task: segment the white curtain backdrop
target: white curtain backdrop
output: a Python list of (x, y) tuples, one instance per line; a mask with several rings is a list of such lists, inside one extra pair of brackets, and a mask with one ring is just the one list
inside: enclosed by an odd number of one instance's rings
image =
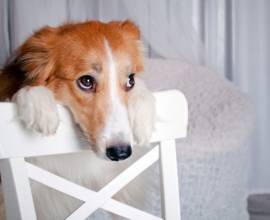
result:
[(249, 94), (253, 101), (257, 119), (256, 130), (251, 141), (250, 172), (250, 190), (255, 191), (265, 191), (270, 192), (270, 137), (269, 133), (270, 129), (270, 66), (269, 62), (270, 52), (270, 1), (266, 0), (167, 0), (138, 0), (134, 1), (122, 0), (56, 0), (0, 0), (0, 64), (3, 64), (5, 60), (16, 47), (21, 43), (35, 30), (44, 25), (50, 25), (54, 26), (67, 21), (80, 21), (90, 19), (96, 19), (104, 21), (115, 19), (132, 19), (140, 26), (148, 56), (175, 59), (183, 59), (196, 64), (202, 64), (208, 66), (235, 83), (242, 91)]
[(3, 11), (0, 16), (5, 29), (1, 28), (1, 32), (2, 43), (5, 47), (1, 56), (5, 56), (23, 42), (27, 36), (40, 27), (44, 25), (50, 25), (54, 26), (62, 23), (66, 21), (80, 21), (90, 19), (97, 19), (103, 21), (109, 21), (115, 19), (130, 19), (136, 21), (140, 26), (149, 56), (155, 56), (167, 58), (185, 58), (196, 62), (201, 63), (202, 55), (201, 51), (203, 46), (201, 40), (198, 36), (195, 29), (192, 24), (194, 11), (190, 0), (173, 0), (169, 1), (159, 0), (138, 0), (134, 1), (118, 0), (111, 1), (101, 0), (79, 0), (75, 1), (69, 0), (59, 0), (55, 1), (51, 0), (1, 0), (0, 6)]
[(266, 0), (252, 1), (254, 0), (235, 0), (234, 8), (233, 37), (234, 46), (233, 51), (232, 76), (235, 83), (243, 91), (249, 94), (253, 102), (257, 120), (256, 127), (251, 143), (250, 166), (250, 190), (257, 192), (266, 192), (270, 193), (270, 61), (270, 1)]

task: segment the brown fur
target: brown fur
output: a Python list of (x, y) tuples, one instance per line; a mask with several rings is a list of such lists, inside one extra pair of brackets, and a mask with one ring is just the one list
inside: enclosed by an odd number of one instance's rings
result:
[[(56, 99), (71, 110), (76, 120), (80, 125), (86, 136), (94, 143), (98, 134), (103, 127), (108, 108), (108, 81), (106, 80), (108, 69), (108, 61), (105, 53), (104, 44), (104, 39), (106, 39), (112, 50), (116, 61), (119, 85), (118, 90), (123, 103), (127, 104), (129, 94), (124, 88), (129, 72), (140, 73), (143, 69), (143, 59), (139, 43), (140, 34), (138, 28), (130, 21), (119, 22), (115, 21), (106, 24), (96, 21), (82, 23), (72, 24), (65, 24), (57, 28), (45, 27), (35, 33), (29, 38), (25, 42), (15, 53), (15, 57), (6, 64), (0, 76), (0, 100), (10, 99), (19, 89), (25, 86), (44, 86), (50, 89), (54, 94)], [(98, 83), (96, 92), (87, 93), (80, 90), (75, 82), (79, 77), (89, 73), (95, 73), (98, 77)]]

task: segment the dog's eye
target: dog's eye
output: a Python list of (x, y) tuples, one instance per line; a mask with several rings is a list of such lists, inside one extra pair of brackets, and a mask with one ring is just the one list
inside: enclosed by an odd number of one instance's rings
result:
[(77, 85), (79, 86), (79, 88), (85, 91), (95, 91), (96, 84), (95, 80), (92, 76), (88, 75), (83, 75), (85, 76), (81, 76), (77, 81)]
[(134, 84), (135, 86), (135, 82), (134, 75), (136, 74), (132, 73), (128, 76), (127, 84), (126, 82), (126, 87), (127, 91), (128, 91), (133, 88)]

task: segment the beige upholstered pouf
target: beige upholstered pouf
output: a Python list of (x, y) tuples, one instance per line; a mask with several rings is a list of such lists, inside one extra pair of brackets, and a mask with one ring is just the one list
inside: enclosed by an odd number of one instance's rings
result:
[[(248, 219), (246, 207), (247, 191), (247, 139), (253, 123), (253, 116), (250, 104), (249, 99), (239, 91), (229, 82), (218, 75), (203, 67), (196, 66), (185, 62), (165, 60), (148, 60), (147, 63), (144, 77), (147, 85), (154, 91), (173, 88), (181, 90), (185, 94), (189, 104), (189, 122), (188, 137), (178, 143), (178, 163), (181, 189), (182, 220), (244, 220)], [(158, 190), (158, 185), (153, 193), (152, 202), (149, 208), (156, 213), (160, 213)]]

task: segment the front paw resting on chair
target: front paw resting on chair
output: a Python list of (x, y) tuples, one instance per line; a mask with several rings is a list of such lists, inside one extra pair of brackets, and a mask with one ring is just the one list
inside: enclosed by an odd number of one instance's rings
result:
[(57, 109), (57, 105), (53, 94), (50, 90), (45, 87), (41, 86), (26, 86), (21, 89), (13, 96), (12, 100), (16, 103), (19, 117), (26, 126), (28, 128), (44, 135), (51, 135), (55, 133), (58, 127), (59, 123), (59, 117)]

